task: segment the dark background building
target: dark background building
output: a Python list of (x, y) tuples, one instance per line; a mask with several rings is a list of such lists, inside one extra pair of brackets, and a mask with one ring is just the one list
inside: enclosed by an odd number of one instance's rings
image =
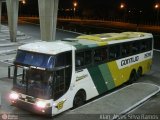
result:
[[(159, 13), (160, 5), (160, 0), (59, 0), (59, 6), (58, 17), (74, 17), (84, 19), (94, 19), (113, 20), (118, 20), (126, 22), (131, 22), (133, 23), (138, 21), (140, 23), (150, 22), (153, 23), (158, 22), (160, 17)], [(19, 16), (38, 16), (38, 0), (24, 0), (27, 2), (24, 4), (20, 1), (19, 8)], [(2, 15), (6, 15), (6, 6), (4, 2), (3, 5)], [(74, 4), (75, 3), (78, 5), (74, 6)], [(122, 9), (121, 5), (123, 5)], [(157, 8), (155, 7), (157, 4)]]

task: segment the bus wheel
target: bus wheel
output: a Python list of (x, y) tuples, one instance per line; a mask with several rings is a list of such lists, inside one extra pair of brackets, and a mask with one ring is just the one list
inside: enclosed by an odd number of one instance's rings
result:
[(137, 80), (137, 77), (135, 69), (134, 71), (133, 69), (130, 75), (129, 81), (128, 81), (130, 84)]
[(79, 90), (75, 96), (73, 103), (73, 108), (76, 108), (84, 104), (86, 100), (86, 95), (84, 90), (80, 90), (80, 92)]
[(137, 78), (140, 78), (142, 75), (142, 67), (139, 67), (137, 71)]

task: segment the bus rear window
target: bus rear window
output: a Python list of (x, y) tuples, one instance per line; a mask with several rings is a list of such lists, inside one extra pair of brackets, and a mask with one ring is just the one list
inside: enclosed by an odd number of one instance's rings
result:
[(54, 66), (55, 57), (50, 55), (35, 53), (24, 51), (18, 51), (17, 54), (15, 62), (21, 64), (23, 64), (33, 66), (45, 68), (53, 68)]

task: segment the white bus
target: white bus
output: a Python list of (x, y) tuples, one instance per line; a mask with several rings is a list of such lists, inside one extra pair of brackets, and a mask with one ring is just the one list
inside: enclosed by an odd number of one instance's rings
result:
[[(51, 42), (40, 42), (23, 45), (19, 47), (17, 53), (14, 63), (14, 70), (13, 87), (9, 97), (12, 104), (13, 105), (36, 113), (48, 115), (55, 115), (60, 113), (73, 107), (77, 107), (83, 104), (88, 100), (103, 93), (116, 87), (128, 81), (133, 82), (151, 69), (153, 52), (153, 38), (152, 34), (139, 32), (125, 32), (121, 33), (111, 33), (88, 35), (83, 35), (73, 39), (68, 38), (68, 39), (59, 41)], [(17, 74), (21, 71), (23, 71), (21, 75)]]

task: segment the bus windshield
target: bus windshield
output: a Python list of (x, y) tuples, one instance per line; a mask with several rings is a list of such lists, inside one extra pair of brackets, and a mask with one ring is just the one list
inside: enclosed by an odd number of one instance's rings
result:
[[(19, 92), (30, 95), (30, 96), (34, 96), (35, 97), (49, 99), (51, 97), (52, 93), (52, 88), (53, 76), (53, 72), (49, 71), (47, 71), (36, 69), (30, 68), (32, 69), (25, 70), (23, 71), (23, 75), (21, 76), (16, 75), (15, 82), (14, 80), (14, 85), (13, 89), (14, 89)], [(17, 67), (16, 73), (18, 71), (19, 71)]]
[(13, 90), (14, 90), (20, 93), (27, 94), (27, 95), (35, 97), (44, 99), (48, 99), (52, 97), (53, 95), (55, 99), (57, 99), (64, 94), (69, 88), (70, 83), (71, 79), (72, 69), (72, 52), (70, 51), (54, 55), (50, 55), (39, 53), (24, 51), (19, 50), (17, 54), (15, 62), (14, 61), (15, 66), (14, 71)]
[(38, 67), (52, 69), (54, 66), (55, 60), (55, 56), (45, 54), (37, 53), (30, 52), (26, 51), (18, 50), (17, 55), (15, 60), (15, 64), (16, 63), (23, 65), (35, 66)]

